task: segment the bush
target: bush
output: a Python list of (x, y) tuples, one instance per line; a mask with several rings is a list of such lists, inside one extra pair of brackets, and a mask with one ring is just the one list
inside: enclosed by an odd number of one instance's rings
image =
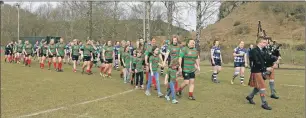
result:
[(299, 44), (295, 46), (295, 49), (298, 51), (305, 51), (305, 44)]
[(238, 34), (248, 34), (250, 32), (250, 28), (246, 25), (242, 25), (238, 26), (235, 30), (235, 34), (237, 35)]
[(233, 26), (237, 26), (241, 24), (241, 22), (239, 21), (235, 21)]

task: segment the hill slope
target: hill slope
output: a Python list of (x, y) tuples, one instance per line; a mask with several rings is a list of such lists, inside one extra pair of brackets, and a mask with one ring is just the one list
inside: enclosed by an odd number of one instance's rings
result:
[(256, 36), (257, 32), (257, 28), (258, 20), (262, 21), (262, 27), (267, 33), (271, 37), (281, 43), (290, 45), (295, 44), (304, 44), (305, 30), (304, 24), (305, 16), (305, 4), (301, 2), (248, 2), (237, 7), (230, 13), (224, 18), (202, 30), (201, 35), (201, 41), (202, 45), (206, 44), (210, 44), (215, 39), (219, 39), (224, 44), (237, 45), (239, 40), (243, 40), (248, 43), (255, 43)]

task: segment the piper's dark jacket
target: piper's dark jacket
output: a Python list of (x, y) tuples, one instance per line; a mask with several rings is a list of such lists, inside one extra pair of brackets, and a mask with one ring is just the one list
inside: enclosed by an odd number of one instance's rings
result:
[(266, 60), (266, 66), (269, 67), (273, 66), (274, 62), (276, 62), (279, 56), (281, 56), (279, 51), (278, 48), (275, 47), (275, 46), (269, 45), (271, 46), (267, 46), (267, 48), (264, 48), (264, 52), (266, 53), (266, 58), (265, 56)]
[(260, 48), (256, 46), (256, 47), (250, 50), (249, 55), (249, 59), (252, 65), (250, 65), (251, 67), (251, 73), (258, 73), (265, 72), (266, 70), (266, 62), (265, 58), (266, 54), (265, 52), (260, 50)]

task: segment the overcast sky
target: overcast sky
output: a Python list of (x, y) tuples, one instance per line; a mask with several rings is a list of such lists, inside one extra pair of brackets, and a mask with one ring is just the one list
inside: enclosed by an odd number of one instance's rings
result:
[[(188, 9), (186, 8), (181, 10), (180, 11), (180, 12), (175, 16), (180, 18), (176, 19), (177, 20), (183, 24), (184, 24), (183, 27), (187, 30), (195, 30), (196, 28), (196, 21), (195, 8), (190, 8)], [(214, 23), (217, 19), (218, 13), (217, 11), (209, 20), (209, 22), (208, 24)], [(32, 2), (32, 7), (33, 9), (38, 8), (36, 7), (42, 4), (44, 4), (47, 2)], [(21, 8), (24, 8), (29, 5), (29, 2), (24, 2)], [(176, 3), (180, 6), (186, 6), (189, 4), (183, 3)], [(18, 2), (5, 2), (5, 4), (8, 4), (13, 5)], [(129, 2), (129, 4), (141, 4), (141, 2)], [(155, 2), (154, 5), (163, 5), (163, 3), (159, 2)], [(58, 2), (50, 2), (54, 7), (56, 6)], [(218, 4), (214, 6), (216, 10), (220, 5), (221, 4)], [(175, 25), (177, 25), (177, 23), (175, 22), (172, 23)], [(190, 2), (191, 4), (195, 4), (195, 2)]]

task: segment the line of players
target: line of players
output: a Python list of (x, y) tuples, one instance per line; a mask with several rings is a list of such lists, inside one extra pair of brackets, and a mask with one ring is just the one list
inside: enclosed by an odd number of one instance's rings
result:
[[(189, 85), (189, 100), (196, 100), (193, 95), (194, 87), (195, 72), (200, 71), (199, 60), (199, 56), (194, 47), (194, 40), (190, 40), (186, 42), (186, 46), (182, 46), (177, 37), (174, 35), (170, 42), (167, 39), (161, 48), (156, 45), (156, 40), (154, 39), (146, 43), (140, 38), (136, 43), (136, 47), (132, 47), (131, 42), (122, 41), (116, 42), (114, 46), (111, 41), (107, 41), (106, 44), (101, 43), (90, 40), (86, 40), (85, 44), (76, 39), (65, 45), (63, 37), (56, 45), (53, 39), (50, 40), (49, 44), (43, 39), (39, 45), (32, 46), (27, 40), (23, 45), (20, 39), (17, 44), (10, 43), (6, 46), (5, 53), (5, 61), (20, 63), (21, 58), (26, 66), (31, 66), (31, 57), (35, 51), (39, 58), (40, 68), (44, 68), (45, 61), (48, 59), (48, 69), (50, 69), (52, 63), (55, 70), (63, 73), (62, 64), (64, 57), (68, 57), (68, 62), (72, 59), (73, 67), (73, 71), (77, 73), (77, 66), (83, 59), (82, 73), (92, 74), (91, 70), (94, 64), (96, 67), (99, 60), (101, 62), (100, 69), (100, 76), (111, 78), (112, 68), (119, 69), (119, 64), (122, 66), (121, 75), (125, 83), (135, 84), (137, 89), (145, 89), (143, 82), (144, 73), (146, 77), (146, 95), (150, 96), (151, 83), (158, 92), (158, 97), (164, 96), (163, 95), (160, 88), (158, 67), (160, 68), (162, 75), (165, 67), (169, 67), (166, 73), (164, 84), (168, 87), (165, 97), (169, 101), (172, 96), (172, 103), (179, 103), (176, 99), (176, 95), (180, 96), (185, 86)], [(242, 40), (236, 48), (235, 47), (233, 54), (235, 71), (230, 84), (234, 84), (234, 79), (240, 75), (240, 81), (241, 85), (245, 86), (244, 81), (244, 75), (245, 67), (252, 64), (248, 62), (247, 53), (252, 49), (252, 45), (248, 52), (244, 47), (244, 43)], [(213, 68), (213, 72), (211, 78), (212, 82), (219, 83), (217, 76), (221, 72), (222, 59), (221, 50), (219, 45), (219, 41), (215, 40), (214, 45), (211, 50), (211, 61)], [(270, 76), (271, 99), (272, 98), (278, 99), (279, 97), (275, 95), (274, 82), (274, 72)], [(184, 82), (179, 86), (177, 81), (182, 75)]]

